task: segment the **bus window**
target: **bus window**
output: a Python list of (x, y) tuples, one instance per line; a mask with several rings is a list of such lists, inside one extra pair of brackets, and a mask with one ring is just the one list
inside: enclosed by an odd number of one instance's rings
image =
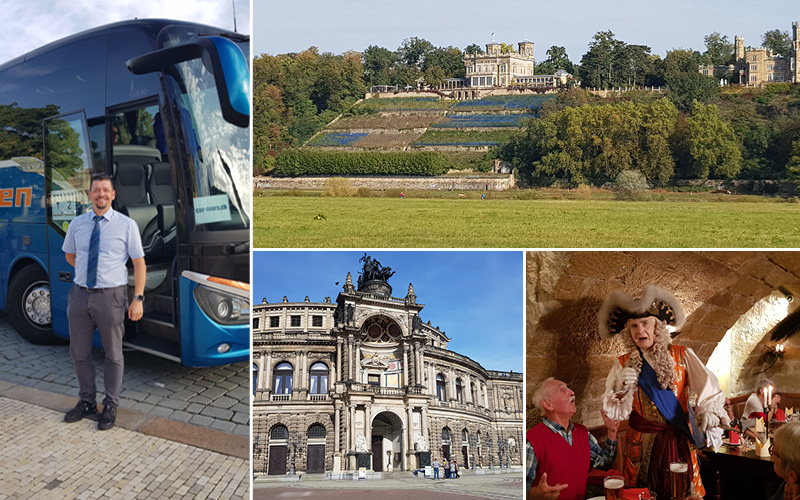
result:
[(23, 65), (13, 68), (4, 77), (14, 81), (18, 91), (6, 93), (6, 98), (28, 107), (42, 107), (53, 104), (58, 107), (57, 114), (70, 112), (81, 109), (89, 116), (102, 116), (105, 110), (103, 100), (105, 80), (105, 61), (106, 37), (94, 37), (83, 40), (34, 56)]
[(111, 115), (111, 128), (113, 137), (112, 154), (112, 174), (116, 191), (114, 208), (133, 219), (139, 228), (147, 264), (163, 260), (170, 261), (175, 254), (176, 236), (174, 209), (174, 197), (169, 164), (159, 148), (163, 142), (163, 133), (157, 125), (158, 105), (153, 104), (117, 111)]
[(88, 129), (89, 133), (89, 137), (91, 144), (91, 151), (94, 165), (96, 165), (99, 170), (103, 170), (106, 164), (106, 145), (107, 141), (106, 136), (106, 127), (105, 122), (100, 119), (93, 120), (90, 120)]
[(130, 31), (124, 29), (109, 35), (108, 40), (107, 72), (106, 85), (106, 105), (110, 107), (119, 105), (133, 101), (157, 97), (159, 85), (156, 74), (136, 75), (127, 70), (126, 61), (147, 52), (152, 49), (145, 42), (142, 32), (138, 30)]
[(155, 119), (158, 112), (158, 106), (154, 104), (147, 107), (137, 109), (130, 111), (116, 113), (113, 118), (112, 131), (114, 145), (138, 145), (153, 148), (157, 146), (156, 134), (154, 130)]
[(87, 196), (90, 185), (92, 169), (89, 157), (85, 118), (81, 112), (57, 118), (46, 120), (46, 147), (45, 164), (51, 173), (49, 204), (52, 210), (52, 220), (54, 225), (65, 233), (69, 224), (73, 219), (92, 208)]

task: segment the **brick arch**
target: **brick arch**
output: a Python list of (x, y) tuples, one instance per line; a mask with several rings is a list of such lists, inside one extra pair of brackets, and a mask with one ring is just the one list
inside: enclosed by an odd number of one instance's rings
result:
[[(526, 256), (527, 270), (526, 388), (529, 399), (538, 384), (549, 376), (565, 381), (575, 392), (579, 402), (575, 420), (591, 426), (602, 425), (599, 400), (604, 388), (605, 377), (616, 357), (624, 351), (620, 339), (601, 341), (597, 332), (596, 315), (602, 303), (612, 290), (622, 290), (636, 297), (647, 284), (655, 283), (675, 294), (687, 313), (687, 320), (675, 342), (693, 348), (703, 362), (707, 361), (730, 327), (758, 301), (781, 286), (800, 291), (800, 252), (738, 252), (690, 251), (656, 252), (631, 251), (577, 252), (531, 252)], [(528, 399), (527, 428), (541, 420)]]

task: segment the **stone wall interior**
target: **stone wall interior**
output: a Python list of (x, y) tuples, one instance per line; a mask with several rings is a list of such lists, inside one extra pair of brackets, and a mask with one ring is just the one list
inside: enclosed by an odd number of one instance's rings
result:
[[(767, 377), (775, 383), (778, 392), (797, 393), (800, 387), (800, 333), (783, 340), (786, 350), (784, 357), (774, 362), (766, 354), (776, 343), (770, 340), (774, 327), (800, 306), (800, 252), (635, 251), (568, 252), (531, 252), (526, 255), (526, 393), (529, 398), (542, 380), (552, 376), (565, 382), (575, 392), (578, 410), (574, 419), (590, 427), (602, 427), (601, 400), (607, 373), (623, 350), (621, 339), (601, 340), (598, 331), (596, 314), (610, 291), (621, 290), (636, 298), (647, 284), (656, 284), (674, 294), (682, 304), (687, 317), (684, 325), (673, 339), (673, 343), (690, 347), (717, 377), (728, 397), (749, 394), (758, 378)], [(528, 400), (526, 428), (531, 427), (541, 419)]]

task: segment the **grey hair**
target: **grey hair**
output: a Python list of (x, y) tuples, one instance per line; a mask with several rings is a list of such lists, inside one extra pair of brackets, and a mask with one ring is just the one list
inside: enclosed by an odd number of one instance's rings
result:
[(766, 378), (761, 378), (756, 381), (754, 392), (758, 395), (762, 395), (764, 389), (770, 386), (774, 387), (774, 383), (770, 379)]
[[(672, 339), (664, 321), (654, 317), (653, 318), (656, 322), (654, 331), (655, 337), (654, 343), (650, 350), (652, 354), (650, 357), (653, 365), (652, 367), (657, 374), (658, 382), (662, 389), (670, 388), (675, 378), (674, 368), (676, 363), (669, 352), (669, 347), (672, 343)], [(621, 332), (623, 344), (626, 350), (630, 353), (630, 357), (625, 366), (630, 367), (635, 369), (640, 374), (643, 362), (643, 360), (641, 352), (634, 342), (627, 326)]]
[(800, 479), (800, 422), (793, 422), (782, 425), (776, 432), (774, 436), (774, 444), (779, 450), (782, 463), (784, 469), (791, 469)]
[(532, 403), (539, 411), (543, 416), (546, 410), (542, 406), (542, 401), (551, 397), (550, 389), (548, 382), (555, 380), (554, 377), (549, 377), (538, 385), (534, 392), (532, 396)]

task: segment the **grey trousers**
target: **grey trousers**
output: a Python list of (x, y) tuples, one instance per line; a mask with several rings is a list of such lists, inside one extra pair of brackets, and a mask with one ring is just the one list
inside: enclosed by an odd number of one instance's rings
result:
[(124, 332), (124, 320), (127, 307), (127, 287), (125, 286), (89, 291), (74, 284), (68, 295), (67, 313), (70, 335), (70, 353), (73, 360), (79, 384), (79, 400), (92, 404), (96, 401), (95, 369), (92, 354), (92, 342), (95, 330), (99, 331), (105, 354), (104, 376), (105, 394), (103, 405), (118, 406), (124, 367), (124, 360), (122, 348), (122, 340)]

